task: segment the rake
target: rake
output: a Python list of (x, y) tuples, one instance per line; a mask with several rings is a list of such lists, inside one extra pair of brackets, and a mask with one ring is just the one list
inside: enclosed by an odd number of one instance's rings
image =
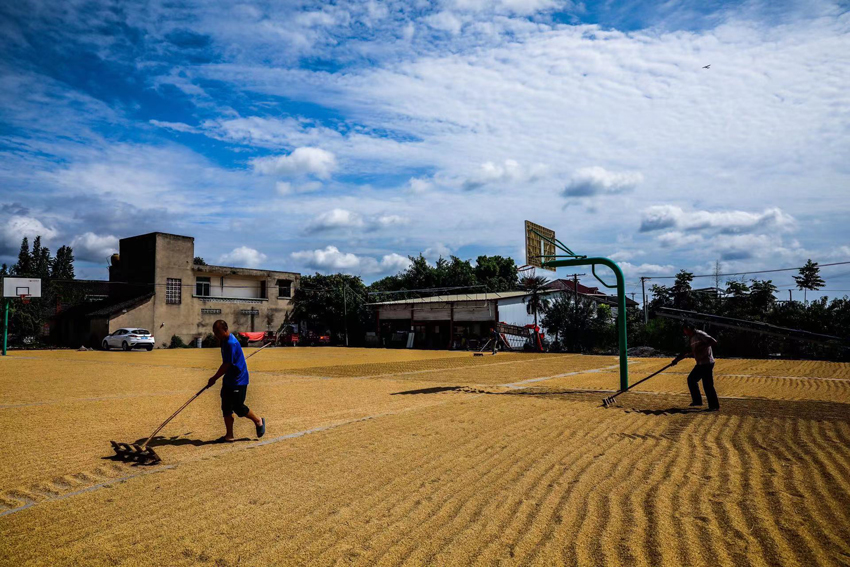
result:
[(678, 359), (675, 361), (670, 363), (664, 367), (644, 378), (630, 386), (627, 389), (619, 391), (612, 395), (603, 399), (603, 406), (606, 408), (616, 404), (616, 397), (630, 390), (640, 384), (650, 379), (675, 365), (678, 361)]
[[(118, 457), (124, 460), (137, 462), (143, 464), (153, 464), (161, 461), (161, 457), (148, 445), (155, 436), (160, 431), (173, 419), (206, 390), (211, 386), (206, 385), (195, 394), (157, 428), (154, 431), (142, 444), (130, 443), (123, 443), (114, 441), (110, 441), (113, 449)], [(255, 355), (267, 347), (277, 342), (276, 340), (265, 345), (245, 358), (246, 360)]]

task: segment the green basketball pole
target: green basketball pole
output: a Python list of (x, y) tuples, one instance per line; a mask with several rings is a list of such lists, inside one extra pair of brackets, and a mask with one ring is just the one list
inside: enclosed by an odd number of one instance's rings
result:
[(4, 326), (3, 347), (2, 353), (3, 357), (7, 355), (7, 348), (8, 328), (9, 306), (10, 301), (8, 298), (4, 300), (5, 304)]
[[(573, 259), (544, 261), (543, 266), (548, 267), (569, 267), (590, 265), (594, 276), (604, 287), (617, 289), (618, 308), (617, 321), (619, 349), (620, 389), (627, 390), (629, 386), (628, 371), (627, 342), (627, 320), (624, 276), (618, 265), (610, 259), (602, 257), (584, 257)], [(616, 285), (609, 285), (594, 272), (597, 265), (603, 265), (610, 268), (614, 272), (616, 279)]]
[[(560, 250), (566, 254), (545, 254), (535, 257), (542, 267), (550, 268), (584, 266), (590, 265), (594, 276), (605, 288), (617, 288), (618, 308), (617, 322), (619, 345), (620, 390), (625, 391), (629, 388), (627, 346), (627, 321), (625, 287), (624, 277), (622, 271), (616, 263), (608, 258), (602, 257), (590, 257), (576, 254), (559, 240), (553, 237), (545, 236), (536, 230), (530, 229), (536, 236), (552, 245), (553, 249)], [(595, 269), (598, 264), (608, 267), (614, 272), (616, 279), (616, 285), (609, 285), (596, 274)]]

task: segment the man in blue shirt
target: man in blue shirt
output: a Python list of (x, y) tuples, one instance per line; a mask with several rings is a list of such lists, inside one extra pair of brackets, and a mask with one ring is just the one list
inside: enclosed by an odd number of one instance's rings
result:
[(234, 442), (233, 426), (234, 422), (233, 413), (240, 417), (246, 417), (254, 422), (258, 439), (265, 434), (266, 426), (265, 419), (259, 417), (245, 405), (249, 376), (246, 361), (241, 346), (236, 338), (229, 332), (227, 323), (223, 320), (217, 320), (213, 326), (213, 332), (221, 347), (222, 364), (216, 373), (209, 379), (208, 387), (212, 387), (219, 378), (224, 376), (221, 393), (221, 406), (226, 427), (226, 435), (218, 439), (219, 442)]

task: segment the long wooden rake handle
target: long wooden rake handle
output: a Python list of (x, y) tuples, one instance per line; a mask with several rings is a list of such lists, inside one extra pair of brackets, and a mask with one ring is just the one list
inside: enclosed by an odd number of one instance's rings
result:
[(157, 433), (161, 430), (174, 418), (184, 409), (207, 389), (211, 386), (207, 385), (199, 391), (194, 395), (176, 411), (157, 428), (150, 436), (140, 447), (144, 450), (149, 442), (154, 438)]
[(630, 386), (626, 390), (621, 390), (611, 396), (604, 398), (603, 403), (604, 406), (607, 407), (613, 403), (615, 398), (621, 394), (626, 392), (630, 390), (640, 384), (652, 378), (675, 365), (676, 363), (672, 362), (655, 372), (635, 383)]
[[(160, 431), (174, 418), (206, 390), (210, 387), (209, 385), (205, 386), (194, 395), (176, 411), (157, 428), (140, 447), (144, 450), (149, 442), (154, 438), (156, 434)], [(265, 345), (245, 358), (248, 359), (274, 343), (270, 342)]]

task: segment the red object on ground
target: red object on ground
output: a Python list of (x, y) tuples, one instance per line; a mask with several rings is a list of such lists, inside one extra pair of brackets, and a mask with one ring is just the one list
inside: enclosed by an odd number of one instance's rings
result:
[(250, 342), (254, 342), (264, 340), (266, 333), (264, 332), (240, 332), (236, 335), (246, 338)]

